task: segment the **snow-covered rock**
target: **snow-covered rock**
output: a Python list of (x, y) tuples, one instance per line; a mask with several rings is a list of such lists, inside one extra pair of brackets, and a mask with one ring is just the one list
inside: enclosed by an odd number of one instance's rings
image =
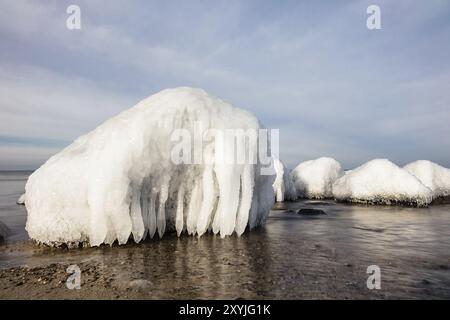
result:
[(316, 199), (333, 198), (332, 189), (333, 183), (344, 174), (341, 165), (335, 159), (327, 157), (322, 157), (315, 160), (311, 160), (300, 163), (291, 173), (291, 178), (298, 197)]
[(433, 199), (450, 196), (450, 169), (441, 166), (437, 164), (427, 160), (418, 160), (407, 165), (403, 167), (408, 172), (416, 177), (426, 186), (433, 192)]
[(417, 178), (388, 160), (384, 159), (375, 159), (351, 171), (336, 181), (333, 186), (333, 194), (336, 200), (348, 202), (376, 204), (399, 204), (415, 206), (427, 206), (432, 200), (432, 194), (431, 190), (421, 183)]
[[(204, 90), (188, 88), (177, 88), (162, 91), (143, 100), (133, 107), (108, 120), (91, 132), (78, 138), (69, 146), (51, 158), (40, 168), (31, 175), (26, 185), (26, 205), (28, 213), (26, 228), (31, 238), (39, 242), (51, 245), (89, 243), (92, 247), (103, 243), (111, 244), (117, 239), (119, 244), (126, 243), (131, 234), (137, 243), (148, 235), (153, 237), (156, 230), (161, 238), (168, 227), (180, 233), (185, 230), (190, 234), (199, 236), (209, 230), (224, 236), (234, 233), (242, 234), (247, 226), (251, 228), (264, 223), (274, 201), (272, 185), (275, 176), (261, 175), (259, 158), (255, 164), (232, 164), (222, 161), (231, 146), (219, 138), (204, 142), (205, 137), (195, 135), (195, 127), (200, 123), (204, 129), (225, 130), (230, 129), (259, 130), (260, 124), (256, 117), (244, 110), (236, 108), (219, 99), (209, 96)], [(204, 160), (199, 164), (174, 163), (173, 158), (174, 147), (180, 142), (172, 140), (175, 129), (183, 129), (192, 140), (192, 145), (199, 147)], [(257, 141), (245, 144), (245, 153), (257, 160)], [(189, 153), (184, 149), (183, 157)]]
[(276, 174), (276, 178), (273, 184), (273, 188), (275, 193), (275, 198), (277, 202), (282, 202), (286, 200), (293, 200), (296, 198), (293, 184), (291, 180), (289, 172), (284, 165), (278, 158), (274, 158), (274, 166)]
[(25, 194), (26, 193), (22, 194), (16, 202), (16, 203), (20, 205), (24, 205), (25, 203)]

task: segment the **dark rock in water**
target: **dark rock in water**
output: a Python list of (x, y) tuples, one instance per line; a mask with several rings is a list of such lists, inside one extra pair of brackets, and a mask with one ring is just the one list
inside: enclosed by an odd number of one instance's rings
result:
[(305, 208), (298, 210), (298, 212), (297, 213), (301, 215), (310, 216), (323, 215), (327, 215), (325, 211), (318, 209)]
[(433, 205), (446, 204), (450, 204), (450, 196), (446, 196), (444, 197), (440, 197), (433, 199), (433, 200), (431, 204)]

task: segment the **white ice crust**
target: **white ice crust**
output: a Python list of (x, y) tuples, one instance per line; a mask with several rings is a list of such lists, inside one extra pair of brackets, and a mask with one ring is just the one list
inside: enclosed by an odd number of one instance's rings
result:
[[(199, 236), (210, 230), (224, 237), (233, 233), (242, 234), (248, 225), (250, 229), (264, 223), (274, 201), (272, 185), (275, 176), (260, 175), (260, 164), (229, 164), (214, 162), (207, 164), (175, 164), (171, 157), (171, 135), (174, 129), (184, 128), (192, 132), (195, 122), (201, 122), (206, 128), (225, 129), (259, 129), (261, 123), (250, 113), (209, 95), (203, 90), (184, 87), (164, 90), (143, 100), (133, 107), (108, 120), (91, 132), (76, 139), (73, 143), (51, 158), (41, 167), (31, 175), (26, 185), (26, 206), (28, 213), (26, 229), (33, 240), (50, 245), (87, 243), (92, 246), (111, 244), (116, 240), (121, 244), (126, 243), (131, 235), (137, 243), (148, 236), (153, 237), (156, 232), (162, 237), (167, 228)], [(205, 157), (215, 159), (214, 143), (203, 143), (202, 150)], [(258, 146), (248, 143), (245, 150), (256, 156)]]
[(298, 197), (302, 198), (321, 199), (333, 197), (332, 188), (333, 183), (344, 174), (340, 164), (335, 159), (327, 157), (322, 157), (317, 159), (303, 162), (298, 165), (291, 173), (291, 178)]
[(284, 165), (278, 158), (274, 158), (274, 165), (276, 176), (273, 186), (276, 202), (282, 202), (286, 200), (295, 200), (296, 197), (295, 194), (294, 186), (291, 180), (289, 172)]
[(386, 159), (375, 159), (347, 173), (335, 182), (333, 186), (333, 194), (336, 200), (350, 202), (376, 204), (400, 204), (416, 206), (427, 206), (432, 200), (432, 191), (424, 185), (413, 175)]
[(426, 186), (432, 191), (433, 195), (433, 199), (450, 196), (450, 169), (441, 166), (437, 164), (427, 160), (418, 160), (407, 165), (403, 167), (408, 172), (416, 177)]
[(21, 195), (18, 199), (16, 203), (20, 205), (24, 205), (25, 203), (25, 193)]

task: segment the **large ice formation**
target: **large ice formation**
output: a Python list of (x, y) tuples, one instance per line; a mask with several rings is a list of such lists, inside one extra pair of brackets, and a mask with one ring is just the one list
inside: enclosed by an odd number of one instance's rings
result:
[(441, 166), (437, 164), (427, 160), (419, 160), (409, 164), (404, 167), (404, 169), (416, 177), (426, 186), (432, 191), (433, 195), (433, 199), (450, 196), (450, 169)]
[(349, 172), (336, 181), (333, 186), (333, 194), (337, 201), (376, 204), (399, 204), (415, 206), (427, 206), (432, 200), (432, 194), (431, 190), (421, 183), (417, 178), (388, 160), (384, 159), (375, 159)]
[(275, 193), (275, 198), (277, 202), (282, 202), (286, 200), (295, 200), (296, 197), (295, 194), (294, 186), (291, 180), (289, 172), (282, 162), (278, 159), (274, 157), (274, 166), (276, 174), (275, 180), (273, 184), (273, 188)]
[[(256, 160), (255, 164), (221, 161), (235, 147), (224, 139), (212, 139), (195, 133), (197, 126), (203, 126), (203, 133), (208, 129), (225, 130), (229, 129), (258, 130), (261, 126), (256, 117), (221, 100), (210, 96), (204, 90), (188, 88), (177, 88), (164, 90), (143, 100), (133, 107), (107, 121), (88, 134), (80, 137), (59, 153), (52, 157), (41, 167), (31, 175), (26, 185), (26, 206), (28, 213), (26, 228), (31, 238), (39, 242), (51, 245), (89, 243), (92, 247), (103, 243), (111, 244), (117, 239), (119, 244), (126, 243), (131, 234), (137, 243), (148, 236), (153, 237), (156, 232), (162, 237), (167, 228), (199, 236), (210, 230), (224, 237), (233, 233), (242, 234), (247, 227), (252, 228), (264, 222), (274, 201), (272, 185), (275, 176), (262, 175), (260, 171), (261, 163), (257, 155), (258, 142), (251, 139), (245, 145), (245, 152)], [(183, 129), (179, 137), (192, 142), (195, 164), (177, 163), (173, 161), (173, 151), (179, 140), (173, 141), (173, 134), (176, 129)], [(182, 150), (179, 154), (188, 159), (191, 151)], [(197, 162), (198, 150), (203, 156), (203, 161)]]
[(321, 199), (333, 197), (332, 190), (332, 186), (335, 181), (343, 175), (343, 171), (340, 164), (335, 159), (327, 157), (322, 157), (315, 160), (311, 160), (300, 163), (291, 173), (291, 178), (298, 197), (304, 198)]

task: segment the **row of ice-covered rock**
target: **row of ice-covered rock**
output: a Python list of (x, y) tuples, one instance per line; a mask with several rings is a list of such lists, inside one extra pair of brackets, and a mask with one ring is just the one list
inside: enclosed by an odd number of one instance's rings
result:
[(333, 195), (336, 200), (341, 201), (361, 203), (380, 204), (402, 204), (416, 206), (425, 206), (432, 202), (433, 196), (432, 191), (421, 182), (418, 178), (386, 159), (376, 159), (348, 172), (334, 182), (333, 187)]
[[(197, 124), (201, 123), (205, 131), (223, 132), (229, 130), (259, 132), (263, 127), (254, 115), (209, 95), (201, 89), (184, 88), (164, 90), (145, 99), (133, 107), (110, 119), (89, 133), (80, 137), (62, 151), (52, 157), (28, 178), (25, 195), (17, 202), (25, 204), (28, 214), (26, 228), (30, 237), (38, 242), (53, 245), (66, 244), (70, 245), (87, 244), (94, 246), (102, 244), (125, 243), (132, 237), (137, 243), (158, 233), (160, 238), (168, 230), (200, 236), (208, 231), (224, 236), (241, 233), (264, 223), (276, 197), (276, 201), (293, 200), (299, 197), (316, 198), (335, 198), (342, 201), (380, 203), (406, 203), (420, 206), (430, 203), (434, 197), (442, 197), (450, 194), (450, 170), (429, 162), (419, 162), (411, 164), (402, 169), (387, 160), (374, 160), (352, 171), (344, 172), (338, 162), (330, 158), (322, 158), (302, 163), (289, 173), (280, 161), (275, 161), (276, 177), (260, 170), (264, 165), (260, 160), (260, 138), (240, 141), (241, 152), (257, 162), (229, 163), (222, 161), (234, 147), (226, 140), (196, 135)], [(180, 130), (181, 137), (194, 145), (193, 153), (203, 156), (202, 162), (176, 163), (173, 158), (174, 150), (173, 133)], [(189, 158), (192, 150), (188, 148), (177, 155)], [(262, 151), (270, 156), (270, 148)]]
[[(376, 159), (368, 162), (353, 170), (344, 171), (339, 163), (331, 158), (323, 157), (318, 159), (302, 162), (287, 176), (285, 167), (277, 169), (277, 181), (284, 181), (286, 185), (290, 186), (288, 200), (299, 198), (322, 199), (331, 198), (345, 202), (380, 204), (400, 204), (416, 206), (426, 206), (436, 199), (450, 196), (450, 170), (430, 161), (420, 160), (409, 164), (402, 168), (386, 159)], [(277, 191), (284, 189), (278, 185), (274, 187), (277, 197), (277, 201), (281, 201)], [(279, 172), (283, 172), (283, 180), (279, 176)]]
[(424, 160), (419, 160), (409, 164), (404, 167), (405, 170), (416, 177), (427, 187), (432, 191), (433, 198), (447, 197), (450, 196), (450, 169), (441, 166), (437, 164), (430, 161)]
[(303, 198), (311, 198), (315, 199), (328, 198), (332, 198), (332, 186), (335, 181), (343, 175), (343, 171), (339, 162), (331, 158), (323, 157), (318, 159), (306, 161), (299, 164), (290, 174), (295, 190), (297, 196)]

